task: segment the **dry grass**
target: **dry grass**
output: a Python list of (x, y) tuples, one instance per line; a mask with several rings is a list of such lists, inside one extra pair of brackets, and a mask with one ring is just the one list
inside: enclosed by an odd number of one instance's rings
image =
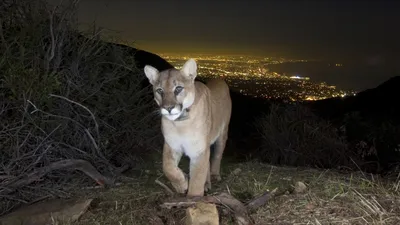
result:
[[(214, 184), (213, 191), (229, 190), (235, 197), (244, 202), (261, 193), (278, 187), (282, 190), (287, 189), (288, 193), (277, 197), (251, 215), (257, 224), (398, 224), (400, 220), (400, 193), (395, 190), (394, 182), (379, 177), (358, 172), (343, 174), (328, 170), (304, 169), (297, 168), (277, 167), (255, 162), (249, 162), (242, 164), (231, 163), (223, 168), (223, 183)], [(161, 224), (153, 221), (162, 221), (166, 224), (182, 224), (185, 214), (183, 209), (176, 209), (168, 210), (162, 209), (158, 206), (167, 196), (165, 190), (154, 182), (157, 178), (166, 184), (168, 184), (162, 175), (160, 161), (151, 166), (137, 171), (128, 176), (137, 178), (125, 178), (124, 184), (120, 187), (107, 190), (88, 191), (85, 195), (96, 199), (93, 205), (77, 224)], [(292, 193), (293, 184), (298, 181), (304, 182), (308, 188), (306, 192), (299, 194)], [(232, 217), (225, 215), (220, 207), (221, 224), (234, 224)], [(238, 168), (242, 171), (236, 176), (231, 176), (229, 181), (224, 180), (228, 174)]]
[(327, 170), (322, 171), (313, 169), (276, 168), (271, 180), (284, 179), (291, 183), (295, 181), (303, 181), (308, 187), (308, 191), (303, 194), (291, 195), (283, 196), (272, 204), (259, 210), (256, 217), (260, 224), (397, 224), (400, 220), (400, 209), (398, 205), (400, 202), (400, 197), (399, 193), (393, 190), (393, 182), (386, 181), (382, 178), (357, 172), (344, 174)]

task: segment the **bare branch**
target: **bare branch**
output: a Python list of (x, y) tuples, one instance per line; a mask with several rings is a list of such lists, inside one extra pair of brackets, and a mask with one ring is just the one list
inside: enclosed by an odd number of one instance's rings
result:
[(174, 192), (167, 186), (163, 183), (157, 179), (156, 178), (155, 183), (157, 183), (158, 184), (166, 190), (169, 195), (174, 195)]
[(48, 58), (48, 62), (49, 64), (54, 57), (55, 53), (55, 40), (53, 28), (53, 22), (54, 12), (49, 12), (49, 26), (51, 41), (50, 52), (50, 56)]
[(42, 167), (31, 173), (23, 175), (23, 176), (15, 180), (9, 182), (5, 184), (5, 188), (0, 192), (1, 195), (6, 195), (11, 193), (20, 188), (28, 185), (34, 182), (40, 180), (44, 176), (50, 172), (54, 170), (61, 170), (59, 169), (68, 170), (79, 170), (83, 172), (94, 180), (100, 185), (113, 185), (114, 182), (108, 178), (102, 175), (88, 162), (84, 160), (69, 159), (67, 160), (63, 160), (56, 162), (52, 163), (48, 166)]
[(276, 196), (276, 191), (277, 193), (278, 188), (276, 188), (270, 192), (266, 192), (261, 195), (260, 196), (253, 199), (249, 201), (246, 205), (247, 209), (250, 211), (256, 210), (257, 209), (265, 204), (270, 200)]
[(65, 97), (53, 94), (50, 94), (51, 98), (52, 97), (60, 98), (69, 102), (77, 105), (81, 107), (87, 111), (89, 113), (93, 120), (95, 124), (95, 128), (97, 137), (101, 136), (99, 134), (99, 127), (95, 117), (93, 113), (85, 106), (75, 101), (69, 99)]
[(253, 199), (249, 201), (246, 205), (241, 202), (228, 193), (223, 193), (213, 196), (208, 196), (188, 198), (184, 197), (168, 199), (160, 206), (163, 208), (170, 209), (174, 207), (182, 208), (183, 207), (190, 207), (196, 204), (196, 202), (203, 202), (217, 204), (226, 208), (230, 210), (234, 215), (237, 224), (242, 225), (248, 225), (253, 224), (251, 217), (249, 215), (250, 211), (253, 211), (262, 206), (275, 197), (277, 192), (278, 188), (276, 188), (270, 192), (266, 192), (260, 196)]
[(243, 203), (238, 200), (232, 196), (226, 193), (222, 193), (215, 196), (208, 196), (189, 198), (175, 198), (164, 202), (160, 207), (170, 209), (173, 207), (188, 207), (192, 206), (197, 202), (204, 202), (222, 205), (231, 210), (234, 214), (237, 224), (243, 225), (247, 225), (252, 224), (251, 219), (248, 214), (247, 210)]

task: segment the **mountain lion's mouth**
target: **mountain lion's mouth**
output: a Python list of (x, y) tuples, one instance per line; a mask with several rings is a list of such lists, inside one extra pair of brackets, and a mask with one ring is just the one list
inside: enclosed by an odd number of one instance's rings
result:
[(176, 117), (175, 121), (181, 121), (185, 120), (189, 118), (189, 109), (184, 109), (181, 113), (181, 114), (177, 119)]
[(189, 118), (189, 109), (183, 109), (185, 110), (178, 112), (180, 113), (168, 114), (164, 114), (163, 116), (169, 120), (174, 121), (181, 121), (185, 120)]

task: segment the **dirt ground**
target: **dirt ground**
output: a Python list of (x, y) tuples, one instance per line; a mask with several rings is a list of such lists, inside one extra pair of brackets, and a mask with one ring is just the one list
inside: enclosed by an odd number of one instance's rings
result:
[[(276, 188), (280, 190), (288, 190), (285, 194), (277, 196), (262, 207), (251, 214), (256, 224), (393, 224), (400, 224), (400, 193), (399, 180), (393, 179), (392, 181), (360, 172), (352, 173), (340, 173), (335, 171), (300, 168), (277, 167), (256, 162), (232, 163), (225, 161), (222, 170), (222, 181), (214, 184), (211, 194), (226, 191), (241, 201), (245, 202), (266, 191)], [(95, 189), (80, 191), (79, 198), (94, 198), (89, 210), (84, 214), (76, 224), (116, 224), (120, 225), (131, 224), (183, 224), (185, 217), (185, 208), (163, 209), (159, 206), (168, 196), (164, 188), (154, 182), (158, 180), (169, 186), (161, 170), (161, 161), (153, 164), (128, 172), (121, 182), (121, 186), (109, 189)], [(222, 207), (218, 207), (221, 224), (235, 224), (231, 214), (226, 214)], [(294, 183), (300, 181), (307, 185), (307, 190), (301, 194), (292, 192)], [(187, 161), (181, 165), (187, 173)], [(232, 176), (232, 172), (241, 169), (239, 173)]]

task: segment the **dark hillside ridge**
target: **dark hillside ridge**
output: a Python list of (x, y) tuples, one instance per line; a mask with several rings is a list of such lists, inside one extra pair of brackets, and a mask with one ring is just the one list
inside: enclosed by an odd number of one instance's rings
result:
[(137, 67), (141, 69), (144, 68), (145, 65), (150, 65), (156, 68), (160, 71), (161, 71), (172, 68), (174, 67), (168, 62), (163, 59), (157, 55), (154, 54), (143, 50), (137, 50), (134, 56), (137, 63)]
[(400, 93), (400, 76), (394, 76), (376, 87), (360, 92), (355, 96), (350, 96), (346, 98), (335, 98), (306, 103), (317, 114), (331, 121), (338, 126), (343, 125), (345, 120), (349, 118), (349, 115), (356, 113), (356, 117), (352, 117), (346, 126), (346, 135), (349, 142), (365, 141), (368, 145), (372, 145), (376, 148), (377, 156), (366, 156), (365, 160), (377, 165), (372, 170), (385, 173), (400, 164), (400, 152), (395, 149), (399, 149), (400, 125), (400, 109), (399, 105)]
[(379, 85), (375, 88), (370, 89), (360, 92), (355, 96), (351, 96), (343, 98), (332, 98), (311, 102), (304, 103), (314, 109), (317, 113), (326, 118), (334, 120), (341, 119), (346, 113), (355, 112), (359, 112), (363, 115), (379, 120), (386, 120), (390, 119), (393, 123), (400, 124), (400, 108), (397, 103), (400, 98), (400, 76), (395, 76)]

